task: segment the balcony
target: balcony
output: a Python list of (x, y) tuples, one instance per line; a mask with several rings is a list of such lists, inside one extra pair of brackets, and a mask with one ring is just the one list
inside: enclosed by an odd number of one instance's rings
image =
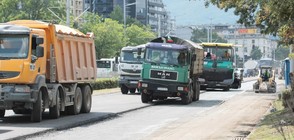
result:
[(153, 1), (149, 0), (148, 4), (149, 6), (153, 6), (162, 7), (163, 9), (164, 5), (162, 2), (157, 1)]

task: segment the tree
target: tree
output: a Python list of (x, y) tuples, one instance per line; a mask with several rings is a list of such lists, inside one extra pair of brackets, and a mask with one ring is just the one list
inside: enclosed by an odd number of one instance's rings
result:
[(122, 47), (126, 46), (127, 40), (123, 33), (123, 25), (118, 23), (118, 21), (113, 20), (109, 18), (104, 19), (102, 18), (98, 15), (92, 13), (88, 13), (85, 17), (86, 22), (81, 24), (80, 26), (81, 30), (85, 33), (91, 31), (93, 32), (95, 37), (96, 55), (97, 59), (103, 58), (107, 58), (115, 56), (119, 51)]
[[(120, 24), (124, 24), (123, 10), (122, 10), (120, 6), (116, 5), (118, 6), (115, 6), (114, 10), (110, 13), (110, 18), (114, 20), (117, 20)], [(136, 19), (129, 16), (126, 16), (126, 26), (132, 26), (130, 25), (134, 24), (140, 27), (144, 27), (145, 25), (141, 23), (141, 22)]]
[(278, 60), (284, 60), (287, 56), (288, 58), (289, 52), (289, 47), (285, 46), (281, 46), (275, 49), (275, 59)]
[(53, 16), (47, 8), (50, 7), (61, 7), (61, 8), (54, 10), (56, 14), (60, 16), (60, 17), (64, 17), (65, 15), (65, 6), (54, 0), (1, 0), (1, 10), (0, 12), (1, 22), (7, 22), (12, 20), (21, 19), (43, 20), (51, 20), (56, 18), (54, 17), (53, 19)]
[(152, 32), (150, 27), (145, 27), (143, 28), (138, 26), (134, 24), (130, 25), (132, 26), (127, 27), (126, 31), (126, 35), (129, 39), (127, 45), (134, 46), (146, 43), (152, 39), (156, 37), (154, 33), (155, 32)]
[(262, 57), (262, 53), (260, 49), (258, 48), (260, 47), (255, 47), (251, 50), (250, 55), (253, 60), (258, 60)]
[(123, 18), (123, 11), (120, 6), (116, 5), (114, 9), (110, 14), (110, 18), (114, 20), (116, 20), (121, 24), (123, 24), (124, 23)]
[(226, 11), (229, 9), (234, 8), (234, 13), (240, 16), (238, 22), (247, 26), (255, 25), (261, 29), (262, 33), (269, 33), (275, 35), (279, 35), (284, 43), (288, 43), (293, 44), (294, 36), (294, 21), (293, 23), (294, 17), (294, 0), (282, 0), (284, 1), (278, 0), (209, 0), (206, 3), (207, 6), (211, 3)]
[[(192, 34), (191, 41), (198, 43), (207, 42), (208, 42), (207, 39), (207, 29), (193, 29)], [(227, 43), (227, 41), (222, 38), (221, 37), (216, 34), (218, 33), (213, 32), (212, 35), (212, 41), (214, 42), (223, 43)]]

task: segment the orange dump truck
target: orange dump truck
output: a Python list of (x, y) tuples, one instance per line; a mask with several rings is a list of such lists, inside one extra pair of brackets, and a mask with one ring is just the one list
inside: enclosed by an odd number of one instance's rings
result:
[(5, 110), (13, 110), (15, 114), (31, 114), (31, 121), (39, 123), (42, 119), (42, 113), (49, 107), (49, 113), (52, 118), (59, 118), (61, 110), (69, 114), (73, 114), (86, 113), (90, 112), (92, 103), (92, 88), (90, 83), (96, 79), (96, 61), (94, 41), (92, 34), (84, 34), (74, 29), (65, 26), (52, 24), (39, 21), (25, 20), (17, 20), (6, 23), (0, 23), (0, 118), (5, 117)]

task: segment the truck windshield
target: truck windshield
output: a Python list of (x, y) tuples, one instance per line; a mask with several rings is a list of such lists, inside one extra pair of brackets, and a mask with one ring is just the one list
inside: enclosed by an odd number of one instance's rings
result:
[(23, 58), (27, 58), (28, 55), (29, 37), (28, 35), (0, 35), (0, 59), (12, 59)]
[(138, 55), (137, 51), (122, 51), (121, 54), (120, 58), (120, 62), (121, 62), (125, 63), (123, 62), (137, 63), (141, 63), (142, 61), (141, 55), (142, 56), (144, 56), (144, 52), (142, 52), (140, 57), (138, 59)]
[(233, 53), (233, 49), (232, 48), (224, 47), (205, 47), (205, 60), (214, 60), (229, 61), (233, 61), (234, 55)]
[(97, 67), (98, 68), (111, 68), (111, 61), (109, 60), (98, 60), (96, 61)]
[(176, 50), (169, 50), (157, 49), (150, 48), (146, 49), (145, 61), (148, 62), (160, 64), (175, 65), (187, 65), (187, 53), (186, 51)]

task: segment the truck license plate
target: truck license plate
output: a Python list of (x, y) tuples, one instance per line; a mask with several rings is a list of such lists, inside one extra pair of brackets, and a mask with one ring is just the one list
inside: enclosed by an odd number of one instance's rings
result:
[(168, 89), (163, 87), (158, 87), (157, 90), (164, 91), (168, 91)]
[(137, 82), (139, 81), (130, 81), (130, 83), (135, 84), (139, 83)]

